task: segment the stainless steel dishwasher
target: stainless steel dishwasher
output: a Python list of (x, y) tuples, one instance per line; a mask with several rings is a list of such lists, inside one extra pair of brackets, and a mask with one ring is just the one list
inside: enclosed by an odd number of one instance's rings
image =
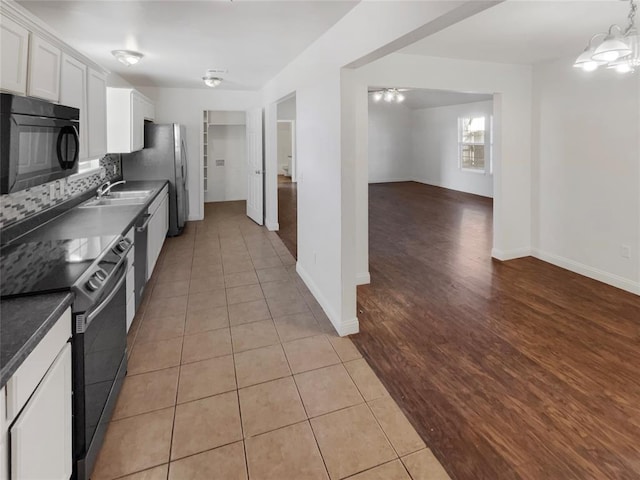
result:
[(135, 304), (136, 312), (141, 304), (147, 280), (147, 256), (148, 234), (148, 226), (152, 216), (147, 211), (141, 214), (136, 223), (135, 236), (134, 235), (135, 255), (134, 259), (135, 269), (134, 273), (135, 281)]

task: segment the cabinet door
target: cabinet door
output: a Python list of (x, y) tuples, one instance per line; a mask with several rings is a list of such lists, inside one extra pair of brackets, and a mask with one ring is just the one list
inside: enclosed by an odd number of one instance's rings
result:
[(79, 61), (63, 52), (62, 59), (60, 93), (60, 104), (74, 107), (80, 109), (80, 120), (79, 131), (80, 143), (79, 160), (85, 160), (88, 156), (87, 133), (87, 67)]
[(60, 80), (61, 50), (37, 36), (32, 34), (29, 51), (29, 66), (28, 95), (48, 100), (55, 102), (59, 102), (60, 88)]
[(67, 343), (58, 356), (10, 430), (11, 452), (11, 474), (12, 480), (46, 479), (51, 480), (68, 480), (72, 473), (72, 426), (71, 345)]
[(168, 217), (168, 194), (166, 194), (157, 209), (152, 213), (152, 217), (149, 223), (148, 229), (147, 254), (147, 269), (148, 277), (150, 277), (160, 254), (168, 229), (169, 218)]
[(144, 103), (144, 119), (147, 120), (153, 121), (155, 118), (155, 104), (150, 101), (146, 100)]
[(144, 99), (135, 92), (132, 92), (131, 97), (131, 151), (133, 152), (141, 150), (144, 148)]
[(107, 153), (106, 128), (106, 76), (92, 69), (88, 69), (88, 81), (87, 85), (88, 91), (87, 97), (88, 141), (88, 154), (90, 158), (94, 158), (102, 156)]
[(27, 85), (27, 67), (28, 55), (29, 31), (8, 18), (4, 16), (0, 16), (0, 57), (2, 60), (0, 63), (0, 89), (8, 91), (22, 95), (26, 95)]

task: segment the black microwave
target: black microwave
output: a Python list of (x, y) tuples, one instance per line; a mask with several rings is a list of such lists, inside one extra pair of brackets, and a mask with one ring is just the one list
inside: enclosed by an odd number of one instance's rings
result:
[(79, 151), (79, 109), (32, 98), (0, 93), (0, 194), (11, 193), (65, 177), (77, 172)]

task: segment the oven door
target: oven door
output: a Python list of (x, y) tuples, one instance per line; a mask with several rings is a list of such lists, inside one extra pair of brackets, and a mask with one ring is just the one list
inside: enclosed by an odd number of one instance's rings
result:
[(12, 113), (9, 120), (9, 131), (8, 152), (3, 152), (3, 158), (7, 153), (9, 157), (9, 169), (6, 190), (1, 193), (10, 193), (28, 188), (71, 175), (77, 171), (79, 152), (79, 121), (72, 119), (64, 119)]
[(76, 331), (73, 338), (74, 346), (74, 449), (78, 480), (89, 478), (99, 451), (120, 390), (126, 373), (126, 290), (125, 285), (127, 265), (126, 259), (121, 264), (110, 282), (113, 287), (105, 289), (106, 293), (96, 306), (84, 315), (75, 315)]

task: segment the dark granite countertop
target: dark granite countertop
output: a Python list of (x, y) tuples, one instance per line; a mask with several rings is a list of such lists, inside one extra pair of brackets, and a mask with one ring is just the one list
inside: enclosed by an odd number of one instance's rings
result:
[(73, 301), (73, 294), (69, 292), (63, 292), (3, 300), (0, 305), (0, 389), (4, 386), (9, 379), (47, 333)]
[(138, 217), (149, 205), (168, 182), (164, 181), (127, 181), (127, 183), (113, 187), (112, 192), (119, 192), (137, 190), (153, 190), (145, 204), (94, 207), (84, 208), (80, 206), (73, 208), (37, 229), (21, 237), (19, 241), (30, 240), (38, 240), (42, 238), (53, 239), (60, 239), (87, 236), (95, 236), (125, 234), (133, 225)]
[[(2, 300), (0, 304), (0, 389), (8, 380), (46, 334), (73, 300), (73, 293), (63, 292)], [(125, 234), (134, 224), (139, 215), (147, 208), (168, 182), (164, 181), (130, 181), (116, 187), (112, 191), (153, 190), (145, 204), (82, 208), (77, 206), (21, 237), (19, 241), (36, 240), (41, 238), (58, 239), (91, 235), (112, 235)]]

